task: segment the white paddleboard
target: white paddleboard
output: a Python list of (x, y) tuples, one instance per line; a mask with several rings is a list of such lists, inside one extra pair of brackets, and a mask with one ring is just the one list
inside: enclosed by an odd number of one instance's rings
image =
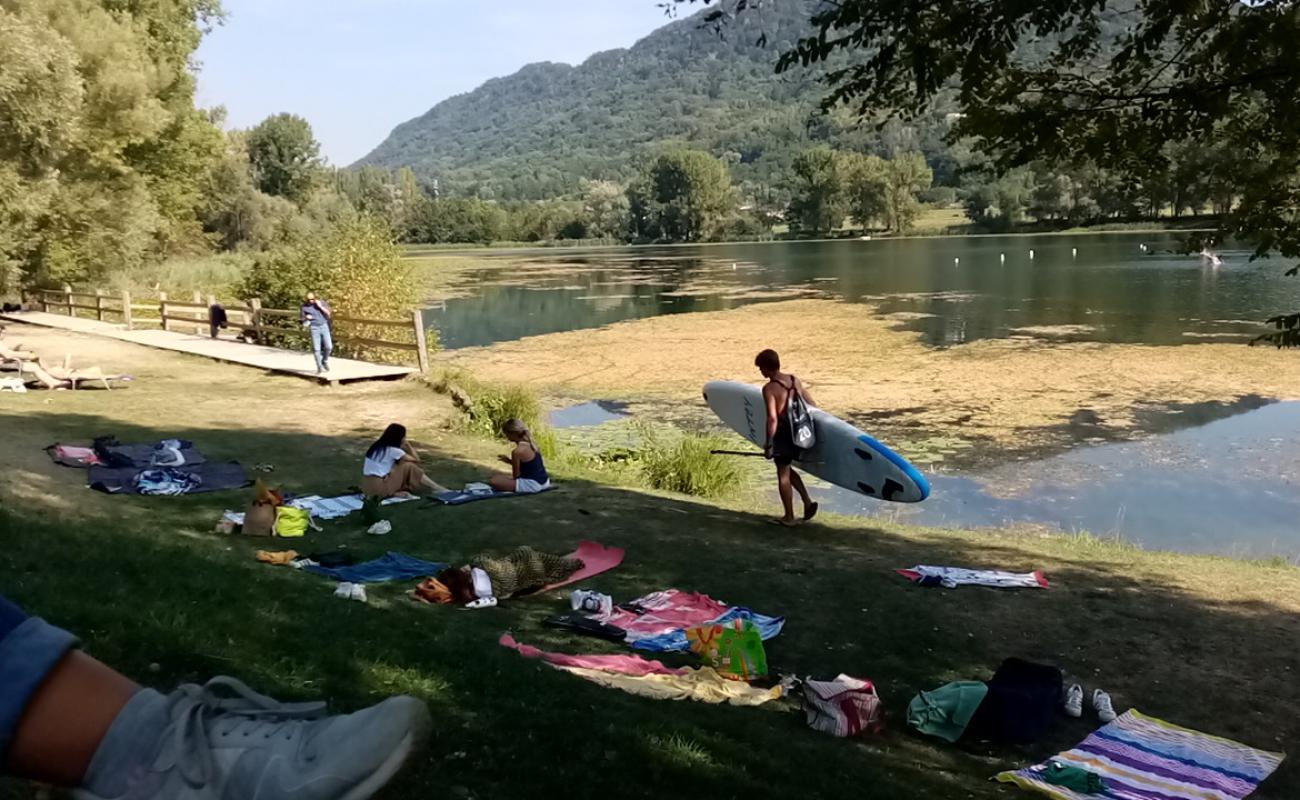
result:
[[(916, 468), (887, 447), (851, 425), (814, 407), (811, 411), (818, 442), (795, 463), (809, 473), (841, 487), (886, 501), (912, 503), (924, 501), (931, 494), (928, 482)], [(728, 426), (760, 448), (766, 443), (766, 412), (761, 387), (730, 381), (713, 381), (704, 386), (704, 398), (715, 414)]]

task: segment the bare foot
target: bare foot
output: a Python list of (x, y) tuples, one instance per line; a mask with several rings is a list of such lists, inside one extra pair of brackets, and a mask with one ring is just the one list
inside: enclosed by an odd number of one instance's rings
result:
[(778, 518), (769, 520), (769, 524), (790, 528), (797, 527), (801, 524), (800, 521), (792, 518)]
[(819, 503), (813, 502), (805, 505), (803, 519), (805, 521), (810, 521), (815, 517), (819, 510)]

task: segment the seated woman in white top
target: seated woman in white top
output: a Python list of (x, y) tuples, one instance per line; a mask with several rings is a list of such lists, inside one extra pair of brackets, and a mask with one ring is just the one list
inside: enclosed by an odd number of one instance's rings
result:
[(427, 477), (419, 464), (418, 454), (406, 439), (406, 427), (395, 423), (389, 425), (383, 433), (367, 451), (364, 463), (362, 489), (365, 496), (386, 498), (406, 494), (416, 493), (425, 488), (435, 493), (442, 493), (448, 490)]

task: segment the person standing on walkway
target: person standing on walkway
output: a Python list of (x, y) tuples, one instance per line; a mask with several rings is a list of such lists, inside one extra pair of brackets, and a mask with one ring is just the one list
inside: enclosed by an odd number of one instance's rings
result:
[(803, 503), (803, 521), (811, 520), (818, 512), (818, 504), (813, 502), (799, 474), (793, 468), (791, 464), (803, 454), (796, 445), (789, 417), (789, 404), (792, 394), (798, 393), (809, 407), (816, 405), (798, 377), (781, 372), (780, 357), (776, 351), (767, 348), (756, 357), (755, 365), (769, 382), (762, 389), (766, 410), (766, 438), (765, 455), (775, 463), (778, 477), (778, 487), (784, 510), (784, 516), (775, 522), (787, 526), (793, 526), (799, 523), (794, 514), (793, 495), (797, 490)]
[(300, 309), (300, 321), (309, 331), (318, 374), (329, 373), (329, 359), (333, 349), (332, 332), (332, 313), (327, 302), (317, 298), (314, 292), (307, 292), (306, 299)]

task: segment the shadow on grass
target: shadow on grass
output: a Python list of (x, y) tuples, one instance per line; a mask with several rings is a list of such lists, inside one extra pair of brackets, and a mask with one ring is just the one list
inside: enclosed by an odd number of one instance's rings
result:
[[(987, 678), (1003, 657), (1014, 655), (1058, 664), (1080, 681), (1112, 691), (1118, 704), (1268, 749), (1282, 749), (1300, 736), (1300, 636), (1295, 615), (1269, 603), (1198, 597), (1137, 555), (1096, 560), (1084, 549), (1024, 541), (896, 532), (872, 526), (813, 525), (792, 532), (767, 525), (765, 515), (572, 480), (550, 494), (443, 509), (421, 502), (392, 507), (393, 535), (368, 538), (358, 517), (335, 522), (303, 541), (250, 539), (209, 533), (223, 509), (243, 507), (246, 491), (172, 498), (109, 497), (87, 492), (81, 472), (43, 463), (6, 473), (11, 501), (0, 516), (0, 586), (11, 599), (82, 636), (93, 655), (160, 689), (227, 673), (281, 699), (327, 698), (335, 709), (348, 710), (403, 691), (427, 700), (437, 719), (431, 746), (384, 796), (426, 798), (432, 789), (470, 797), (966, 797), (1006, 795), (986, 778), (1069, 747), (1096, 725), (1064, 719), (1051, 739), (1026, 749), (945, 746), (908, 733), (904, 708), (915, 692), (952, 680)], [(370, 605), (337, 600), (323, 578), (254, 562), (255, 549), (348, 550), (365, 559), (393, 549), (434, 561), (462, 562), (477, 553), (522, 545), (564, 553), (585, 537), (627, 549), (625, 564), (587, 584), (622, 600), (674, 585), (789, 618), (783, 635), (769, 643), (769, 660), (781, 672), (828, 677), (843, 672), (876, 680), (890, 714), (887, 734), (849, 742), (809, 731), (799, 713), (771, 706), (749, 709), (647, 700), (600, 688), (520, 657), (495, 643), (507, 629), (525, 643), (572, 652), (619, 652), (615, 646), (542, 628), (541, 620), (565, 606), (563, 591), (512, 602), (498, 609), (472, 612), (416, 604), (406, 597), (414, 582), (370, 586)], [(270, 482), (294, 493), (340, 493), (356, 482), (364, 441), (282, 431), (128, 427), (96, 416), (64, 415), (47, 420), (67, 442), (112, 433), (125, 440), (192, 439), (212, 457), (277, 464)], [(919, 563), (1050, 571), (1052, 591), (931, 590), (912, 587), (891, 571)], [(461, 454), (425, 449), (433, 477), (451, 485), (480, 477), (484, 469)], [(1300, 793), (1300, 772), (1286, 767), (1256, 796), (1281, 799)], [(31, 418), (0, 414), (0, 431), (34, 423)], [(0, 796), (23, 796), (24, 788), (10, 782)]]

